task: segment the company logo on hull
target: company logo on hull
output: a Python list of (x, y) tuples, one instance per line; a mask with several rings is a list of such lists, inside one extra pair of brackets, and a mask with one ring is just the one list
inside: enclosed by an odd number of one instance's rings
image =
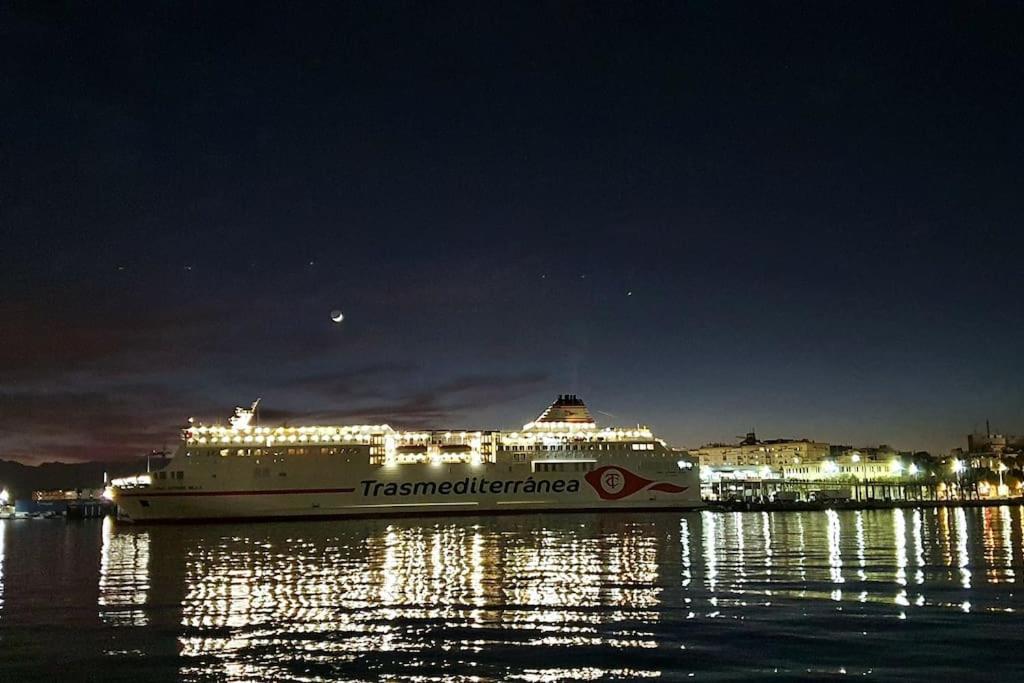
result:
[(619, 466), (604, 466), (587, 473), (584, 478), (595, 490), (601, 499), (608, 500), (618, 500), (629, 496), (643, 490), (649, 490), (670, 493), (683, 493), (687, 488), (664, 482), (657, 482), (635, 474)]

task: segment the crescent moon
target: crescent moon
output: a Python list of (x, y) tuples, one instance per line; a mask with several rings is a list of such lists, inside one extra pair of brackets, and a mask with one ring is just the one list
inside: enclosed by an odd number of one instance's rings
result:
[(336, 323), (339, 323), (343, 321), (344, 317), (343, 312), (336, 310), (331, 312), (331, 320)]

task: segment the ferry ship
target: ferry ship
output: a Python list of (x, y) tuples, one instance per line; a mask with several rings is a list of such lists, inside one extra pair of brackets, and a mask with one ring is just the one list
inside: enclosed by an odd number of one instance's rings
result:
[(183, 441), (166, 467), (149, 475), (116, 484), (112, 492), (121, 518), (131, 522), (406, 515), (477, 514), (644, 509), (689, 509), (700, 505), (699, 465), (683, 451), (674, 450), (644, 426), (616, 428), (598, 426), (583, 401), (575, 395), (561, 395), (536, 419), (517, 431), (398, 431), (387, 425), (309, 426), (260, 426), (254, 422), (258, 401), (249, 408), (237, 408), (227, 426), (191, 424), (183, 431)]

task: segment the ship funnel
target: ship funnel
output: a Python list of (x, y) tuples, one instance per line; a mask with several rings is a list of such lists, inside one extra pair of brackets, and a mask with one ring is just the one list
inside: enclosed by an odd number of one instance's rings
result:
[(596, 424), (585, 403), (575, 394), (560, 395), (532, 424), (539, 425), (547, 423)]

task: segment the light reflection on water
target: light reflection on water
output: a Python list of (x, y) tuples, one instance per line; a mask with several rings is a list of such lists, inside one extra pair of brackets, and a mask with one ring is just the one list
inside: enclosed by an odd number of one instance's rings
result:
[[(524, 681), (661, 678), (729, 678), (777, 673), (811, 679), (842, 672), (880, 677), (946, 675), (980, 679), (1021, 666), (1004, 653), (1015, 645), (1024, 601), (1015, 582), (1022, 567), (1024, 507), (975, 509), (552, 516), (198, 526), (132, 527), (105, 521), (101, 527), (28, 522), (7, 529), (7, 555), (0, 521), (0, 609), (0, 630), (33, 625), (33, 605), (18, 587), (23, 582), (31, 595), (36, 574), (16, 565), (38, 545), (30, 534), (98, 532), (91, 624), (76, 616), (73, 652), (100, 657), (107, 672), (197, 681), (439, 679)], [(108, 644), (112, 632), (123, 647), (87, 647), (90, 637)], [(83, 543), (64, 552), (84, 554)]]
[(4, 572), (5, 548), (6, 520), (0, 520), (0, 621), (3, 617), (4, 595)]
[(144, 626), (148, 623), (146, 613), (142, 608), (147, 602), (149, 586), (149, 533), (145, 531), (133, 533), (115, 533), (115, 521), (109, 517), (102, 521), (102, 541), (99, 572), (99, 616), (104, 620), (116, 625)]

